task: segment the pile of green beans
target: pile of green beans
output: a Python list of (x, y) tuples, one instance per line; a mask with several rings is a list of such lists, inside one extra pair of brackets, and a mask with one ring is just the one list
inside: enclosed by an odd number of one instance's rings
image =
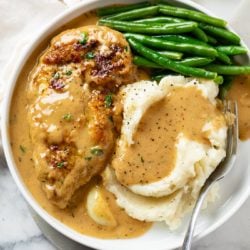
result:
[(106, 7), (98, 10), (97, 13), (100, 17), (99, 24), (123, 32), (132, 49), (134, 55), (133, 62), (138, 66), (152, 69), (152, 74), (158, 81), (163, 75), (155, 75), (154, 71), (164, 70), (165, 74), (177, 73), (182, 75), (212, 79), (220, 85), (223, 81), (223, 77), (232, 76), (242, 74), (250, 74), (250, 66), (241, 66), (236, 64), (235, 56), (245, 54), (249, 51), (240, 45), (240, 37), (226, 28), (227, 23), (223, 20), (203, 13), (198, 11), (172, 6), (165, 4), (152, 4), (148, 2), (141, 3), (129, 5)]

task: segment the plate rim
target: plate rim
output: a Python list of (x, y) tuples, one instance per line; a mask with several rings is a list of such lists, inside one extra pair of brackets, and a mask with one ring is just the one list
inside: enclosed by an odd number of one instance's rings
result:
[[(55, 218), (42, 208), (32, 195), (24, 183), (14, 160), (9, 141), (9, 130), (8, 125), (10, 106), (17, 79), (24, 65), (32, 53), (37, 47), (42, 39), (48, 36), (61, 26), (71, 20), (79, 16), (83, 13), (94, 9), (112, 4), (124, 2), (119, 0), (86, 0), (83, 2), (79, 3), (58, 15), (49, 22), (32, 40), (26, 48), (25, 48), (15, 64), (14, 75), (13, 73), (7, 82), (6, 94), (3, 101), (2, 110), (1, 129), (4, 152), (10, 172), (23, 196), (30, 206), (50, 225), (65, 236), (81, 244), (97, 249), (110, 250), (110, 246), (104, 246), (107, 244), (100, 244), (109, 241), (89, 236), (87, 236), (76, 231), (65, 225)], [(197, 235), (194, 240), (197, 240), (212, 232), (224, 223), (242, 206), (249, 196), (250, 191), (250, 187), (241, 198), (241, 200), (224, 216), (203, 232)], [(194, 2), (183, 0), (171, 0), (166, 2), (177, 3), (190, 6), (203, 12), (213, 16), (216, 16), (205, 8)], [(126, 3), (132, 3), (141, 2), (144, 0), (127, 0)], [(155, 249), (161, 250), (166, 249), (166, 246), (157, 246)], [(121, 244), (119, 249), (129, 249), (127, 244), (125, 248)], [(147, 247), (143, 246), (143, 249), (152, 249), (152, 246)], [(171, 249), (181, 246), (177, 244), (171, 248)], [(250, 167), (250, 163), (248, 161), (248, 171)], [(247, 47), (243, 40), (242, 44)], [(231, 30), (234, 30), (229, 26), (227, 27)], [(120, 242), (124, 242), (124, 240), (118, 240)], [(112, 239), (112, 242), (117, 241)]]

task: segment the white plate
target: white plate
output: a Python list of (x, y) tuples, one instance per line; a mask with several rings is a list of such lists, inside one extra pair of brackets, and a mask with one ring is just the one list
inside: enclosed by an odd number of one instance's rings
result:
[[(54, 218), (41, 208), (24, 184), (19, 174), (12, 155), (8, 137), (8, 131), (9, 109), (12, 95), (17, 77), (26, 61), (43, 38), (49, 35), (59, 27), (85, 12), (106, 5), (125, 2), (121, 0), (87, 0), (57, 17), (38, 35), (24, 53), (20, 57), (16, 64), (16, 69), (11, 72), (15, 72), (8, 83), (8, 89), (5, 98), (3, 108), (2, 127), (3, 145), (5, 154), (11, 173), (23, 195), (28, 202), (37, 213), (54, 228), (68, 237), (82, 244), (98, 249), (108, 250), (112, 249), (117, 250), (139, 249), (148, 250), (155, 250), (172, 249), (178, 247), (182, 244), (183, 238), (186, 228), (187, 217), (180, 230), (171, 233), (163, 223), (157, 223), (144, 235), (138, 238), (122, 240), (103, 240), (83, 235), (76, 232), (63, 224)], [(250, 141), (239, 144), (239, 154), (234, 168), (224, 181), (220, 181), (220, 198), (217, 203), (213, 204), (206, 210), (202, 212), (197, 224), (196, 231), (196, 240), (213, 231), (225, 222), (230, 217), (234, 214), (248, 197), (250, 189), (250, 159), (249, 155)], [(195, 3), (183, 0), (169, 2), (183, 5), (187, 4), (208, 14), (212, 14), (210, 12)], [(127, 0), (126, 3), (142, 2), (140, 0)]]

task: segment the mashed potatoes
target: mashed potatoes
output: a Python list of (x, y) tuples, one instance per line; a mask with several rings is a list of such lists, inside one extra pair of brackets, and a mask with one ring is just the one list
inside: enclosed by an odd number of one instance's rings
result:
[[(104, 181), (107, 189), (116, 196), (118, 205), (125, 209), (128, 214), (134, 218), (147, 221), (164, 221), (172, 228), (176, 227), (184, 215), (193, 205), (204, 182), (225, 156), (225, 145), (227, 128), (224, 116), (216, 105), (216, 97), (218, 93), (218, 86), (212, 81), (185, 78), (181, 76), (170, 76), (163, 79), (158, 86), (155, 82), (143, 81), (127, 86), (122, 90), (124, 113), (124, 117), (121, 132), (121, 136), (117, 144), (116, 153), (110, 167), (104, 172)], [(214, 200), (215, 193), (211, 193), (209, 200)]]

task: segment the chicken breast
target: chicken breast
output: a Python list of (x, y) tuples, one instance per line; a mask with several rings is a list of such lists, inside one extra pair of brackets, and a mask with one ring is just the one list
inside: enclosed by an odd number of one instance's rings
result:
[(66, 207), (77, 189), (88, 182), (91, 178), (102, 170), (112, 151), (115, 138), (115, 130), (113, 122), (113, 107), (112, 92), (117, 86), (131, 82), (134, 76), (134, 70), (131, 53), (128, 45), (122, 34), (105, 27), (91, 26), (84, 27), (64, 32), (53, 39), (50, 46), (42, 56), (31, 74), (28, 89), (28, 121), (30, 125), (30, 135), (34, 147), (33, 158), (38, 178), (48, 198), (61, 209)]

